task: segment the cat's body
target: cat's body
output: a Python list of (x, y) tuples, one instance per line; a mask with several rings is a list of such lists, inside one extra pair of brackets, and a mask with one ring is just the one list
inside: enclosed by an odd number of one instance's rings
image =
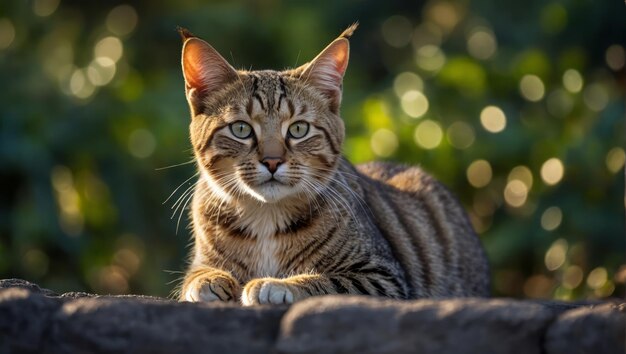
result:
[(460, 296), (486, 296), (489, 292), (489, 274), (484, 252), (461, 207), (446, 189), (418, 168), (382, 163), (354, 167), (340, 155), (345, 130), (340, 118), (341, 82), (348, 61), (348, 40), (352, 27), (331, 44), (312, 62), (294, 70), (237, 72), (206, 43), (187, 34), (183, 51), (183, 71), (185, 75), (187, 96), (192, 113), (191, 138), (201, 174), (192, 203), (192, 217), (195, 242), (191, 265), (183, 283), (181, 299), (192, 301), (240, 300), (245, 304), (268, 303), (289, 303), (309, 296), (336, 293), (364, 294), (401, 298)]

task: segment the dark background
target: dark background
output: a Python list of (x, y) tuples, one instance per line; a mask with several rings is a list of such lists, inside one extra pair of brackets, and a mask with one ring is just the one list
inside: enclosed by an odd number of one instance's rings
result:
[(624, 222), (624, 123), (626, 8), (622, 0), (408, 1), (228, 1), (168, 0), (135, 2), (26, 0), (0, 2), (0, 278), (17, 277), (28, 279), (59, 292), (83, 290), (104, 293), (169, 294), (184, 268), (189, 241), (188, 219), (180, 202), (195, 171), (193, 164), (164, 168), (191, 160), (188, 130), (189, 115), (184, 96), (180, 65), (181, 41), (174, 28), (180, 24), (208, 41), (237, 68), (278, 69), (299, 65), (310, 59), (355, 20), (361, 23), (351, 42), (351, 62), (346, 75), (342, 111), (348, 134), (344, 153), (355, 163), (379, 158), (421, 165), (453, 189), (467, 208), (491, 259), (494, 293), (501, 296), (568, 299), (623, 297), (626, 272)]

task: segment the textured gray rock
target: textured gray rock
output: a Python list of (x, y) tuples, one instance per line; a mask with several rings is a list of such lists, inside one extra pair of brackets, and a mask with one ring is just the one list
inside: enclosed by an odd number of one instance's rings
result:
[(598, 306), (581, 308), (569, 311), (560, 316), (550, 327), (547, 333), (545, 346), (547, 354), (605, 353), (626, 354), (626, 304), (616, 305), (610, 303)]
[(38, 293), (51, 296), (57, 296), (57, 294), (52, 291), (47, 289), (43, 289), (37, 285), (21, 279), (0, 279), (0, 289), (13, 288), (19, 288), (28, 290), (34, 293)]
[(22, 288), (8, 288), (10, 289), (0, 290), (0, 353), (37, 353), (41, 347), (42, 341), (45, 336), (52, 318), (62, 304), (60, 299), (47, 297), (37, 294), (32, 294), (29, 290)]
[(293, 307), (284, 317), (281, 326), (281, 334), (277, 346), (279, 352), (286, 353), (431, 353), (541, 353), (541, 336), (554, 317), (554, 311), (537, 304), (506, 300), (462, 299), (438, 300), (426, 300), (407, 302), (360, 297), (341, 298), (333, 297), (321, 297), (307, 300)]
[(23, 287), (0, 290), (0, 353), (197, 353), (262, 353), (271, 351), (278, 334), (280, 320), (287, 307), (267, 307), (244, 308), (234, 304), (204, 304), (182, 303), (161, 299), (128, 296), (120, 297), (101, 296), (65, 297), (54, 297), (32, 292)]
[(328, 296), (312, 298), (287, 307), (262, 306), (245, 308), (234, 304), (213, 303), (209, 304), (185, 303), (145, 296), (101, 296), (83, 293), (58, 294), (22, 280), (0, 280), (0, 354), (11, 353), (223, 353), (542, 353), (550, 354), (571, 353), (623, 353), (626, 327), (625, 305), (544, 301), (520, 301), (505, 299), (463, 299), (398, 301), (369, 297), (347, 296)]
[(272, 347), (278, 332), (278, 324), (282, 315), (286, 308), (261, 307), (253, 309), (240, 307), (236, 305), (219, 304), (207, 305), (187, 303), (175, 303), (163, 301), (127, 299), (92, 299), (65, 303), (53, 319), (54, 326), (50, 332), (49, 341), (44, 345), (52, 353), (79, 353), (83, 352), (100, 353), (248, 353), (269, 351)]

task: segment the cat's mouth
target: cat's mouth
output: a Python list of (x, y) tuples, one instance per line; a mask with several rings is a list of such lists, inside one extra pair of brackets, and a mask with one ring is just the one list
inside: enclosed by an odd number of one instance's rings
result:
[(271, 176), (270, 178), (259, 184), (262, 186), (283, 185), (285, 184), (274, 176)]
[(252, 195), (258, 199), (264, 202), (275, 202), (293, 193), (294, 189), (287, 184), (274, 177), (271, 177), (266, 180), (258, 184), (253, 190)]

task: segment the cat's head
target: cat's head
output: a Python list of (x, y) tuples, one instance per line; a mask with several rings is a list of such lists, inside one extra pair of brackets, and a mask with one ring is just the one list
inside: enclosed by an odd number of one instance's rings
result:
[(182, 63), (186, 95), (192, 115), (190, 127), (191, 140), (200, 171), (215, 193), (224, 198), (254, 198), (259, 201), (271, 203), (288, 198), (312, 196), (322, 190), (332, 178), (340, 160), (344, 134), (344, 126), (339, 114), (342, 91), (342, 79), (348, 64), (349, 52), (348, 39), (357, 26), (353, 25), (331, 43), (313, 60), (297, 68), (283, 71), (237, 71), (209, 44), (181, 29), (183, 40)]

